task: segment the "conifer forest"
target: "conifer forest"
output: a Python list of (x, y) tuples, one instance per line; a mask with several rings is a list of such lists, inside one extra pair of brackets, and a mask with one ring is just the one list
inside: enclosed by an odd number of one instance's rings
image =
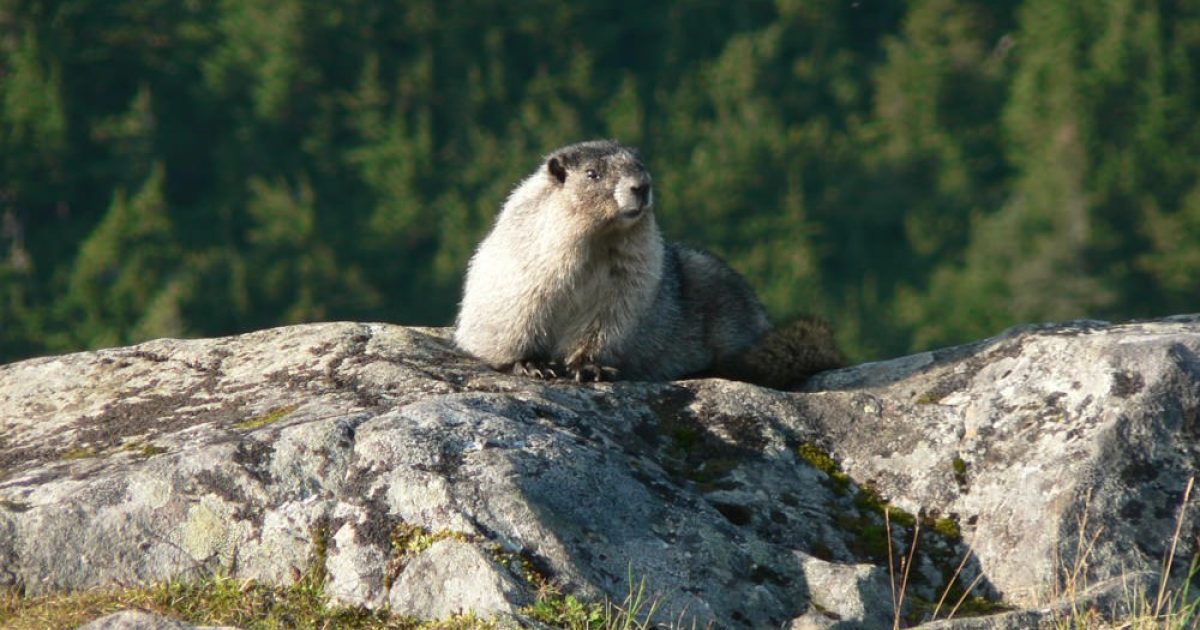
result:
[(400, 0), (0, 0), (0, 361), (170, 337), (224, 335), (297, 322), (345, 320), (448, 326), (453, 320), (467, 260), (511, 188), (557, 146), (603, 136), (639, 147), (655, 179), (657, 219), (667, 237), (712, 249), (748, 278), (776, 319), (807, 311), (827, 317), (851, 361), (879, 359), (985, 337), (1014, 324), (1083, 318), (1121, 320), (1200, 311), (1200, 3), (1193, 0), (777, 0), (648, 2), (644, 0)]

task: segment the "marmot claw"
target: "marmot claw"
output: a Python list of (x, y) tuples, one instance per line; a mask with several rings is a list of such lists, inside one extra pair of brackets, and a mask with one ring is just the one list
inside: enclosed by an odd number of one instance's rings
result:
[(616, 380), (619, 372), (616, 368), (608, 366), (603, 366), (590, 362), (578, 365), (568, 366), (568, 370), (572, 373), (576, 382), (599, 382)]
[(511, 372), (515, 375), (533, 377), (541, 379), (557, 379), (559, 375), (555, 368), (556, 363), (532, 360), (515, 361), (511, 367)]

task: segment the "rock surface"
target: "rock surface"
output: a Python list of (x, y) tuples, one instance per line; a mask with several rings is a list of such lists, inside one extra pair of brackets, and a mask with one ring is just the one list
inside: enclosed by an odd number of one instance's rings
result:
[[(1159, 321), (1116, 325), (1094, 322), (1022, 327), (982, 342), (820, 376), (811, 386), (831, 391), (802, 398), (803, 415), (814, 420), (831, 451), (855, 480), (869, 480), (899, 508), (933, 510), (956, 518), (985, 578), (1011, 602), (1025, 606), (1044, 602), (1059, 587), (1063, 573), (1087, 565), (1082, 577), (1092, 583), (1160, 567), (1169, 549), (1189, 479), (1197, 474), (1200, 439), (1200, 316), (1180, 316)], [(1185, 569), (1194, 551), (1197, 529), (1193, 501), (1189, 501), (1178, 551)]]
[[(826, 373), (795, 394), (718, 380), (583, 385), (537, 381), (495, 373), (453, 350), (446, 330), (346, 323), (293, 326), (221, 339), (152, 341), (137, 346), (31, 360), (0, 367), (0, 585), (33, 594), (219, 572), (280, 584), (290, 583), (313, 560), (326, 566), (326, 591), (341, 601), (437, 619), (468, 608), (482, 615), (516, 616), (546, 590), (620, 601), (643, 579), (658, 599), (661, 618), (729, 627), (887, 627), (893, 620), (889, 551), (897, 570), (920, 524), (903, 617), (926, 620), (961, 558), (966, 558), (955, 584), (1009, 606), (1045, 611), (1068, 577), (1078, 586), (1160, 567), (1170, 545), (1188, 479), (1196, 473), (1200, 408), (1200, 315), (1126, 324), (1083, 322), (1019, 328), (974, 344)], [(1198, 535), (1192, 501), (1187, 504), (1175, 566), (1186, 568)]]

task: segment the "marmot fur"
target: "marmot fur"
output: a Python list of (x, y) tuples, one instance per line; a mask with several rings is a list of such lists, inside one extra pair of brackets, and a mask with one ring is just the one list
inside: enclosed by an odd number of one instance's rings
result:
[(806, 318), (799, 325), (773, 332), (764, 309), (749, 285), (723, 262), (706, 252), (664, 241), (654, 219), (651, 176), (636, 152), (613, 141), (590, 141), (557, 149), (510, 194), (491, 230), (470, 261), (455, 332), (456, 344), (496, 368), (541, 377), (572, 376), (577, 380), (668, 380), (701, 373), (740, 379), (778, 387), (790, 385), (817, 371), (841, 364), (826, 328)]

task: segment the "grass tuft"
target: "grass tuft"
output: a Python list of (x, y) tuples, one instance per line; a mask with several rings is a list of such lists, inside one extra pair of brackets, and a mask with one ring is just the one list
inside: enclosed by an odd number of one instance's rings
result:
[(281, 630), (287, 628), (324, 628), (414, 630), (427, 627), (413, 619), (391, 616), (385, 611), (372, 611), (362, 608), (330, 605), (321, 587), (303, 579), (287, 587), (261, 585), (251, 580), (216, 575), (197, 581), (174, 580), (151, 586), (114, 589), (96, 589), (71, 593), (28, 597), (11, 591), (0, 594), (0, 627), (12, 630), (53, 630), (73, 628), (105, 615), (128, 609), (142, 610), (200, 625), (232, 625), (249, 630)]
[(95, 457), (98, 455), (98, 450), (94, 447), (89, 446), (85, 447), (76, 447), (64, 452), (61, 459), (68, 461), (77, 460)]
[(496, 622), (465, 614), (442, 620), (424, 622), (408, 617), (392, 615), (387, 611), (332, 604), (324, 591), (327, 527), (319, 526), (314, 529), (308, 566), (290, 586), (262, 585), (254, 581), (217, 574), (196, 580), (175, 579), (150, 586), (98, 589), (49, 595), (27, 596), (13, 590), (0, 592), (0, 627), (10, 630), (55, 630), (73, 628), (108, 614), (129, 609), (143, 610), (200, 625), (230, 625), (249, 630), (282, 630), (296, 628), (363, 630), (493, 630)]
[(523, 609), (522, 613), (539, 622), (566, 630), (645, 630), (662, 627), (670, 628), (683, 627), (681, 623), (663, 626), (653, 621), (660, 603), (659, 599), (648, 595), (646, 578), (642, 578), (635, 583), (631, 571), (629, 577), (630, 591), (620, 604), (608, 600), (603, 604), (578, 600), (574, 596), (552, 592), (542, 594), (536, 603)]

